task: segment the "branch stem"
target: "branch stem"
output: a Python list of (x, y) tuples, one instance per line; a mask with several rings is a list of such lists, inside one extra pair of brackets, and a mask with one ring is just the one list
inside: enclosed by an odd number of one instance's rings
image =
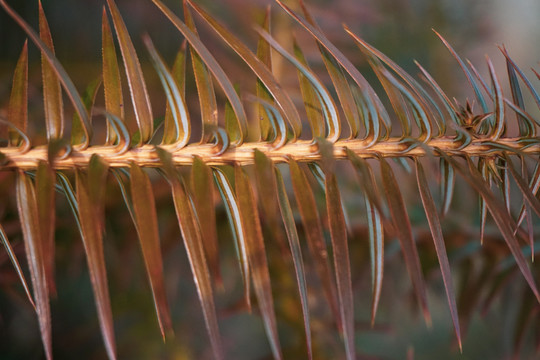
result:
[[(362, 158), (374, 158), (377, 153), (385, 157), (421, 157), (426, 155), (425, 148), (438, 148), (453, 156), (465, 155), (485, 157), (494, 155), (503, 151), (496, 144), (530, 155), (540, 155), (540, 142), (524, 147), (522, 138), (503, 138), (495, 142), (476, 139), (463, 149), (457, 150), (459, 146), (451, 136), (431, 140), (424, 145), (407, 150), (408, 145), (400, 142), (398, 138), (391, 138), (366, 148), (364, 141), (353, 139), (337, 141), (334, 145), (334, 154), (336, 159), (347, 159), (346, 148), (350, 149)], [(232, 147), (220, 155), (216, 155), (214, 144), (191, 144), (181, 149), (172, 151), (174, 165), (191, 165), (194, 155), (200, 156), (208, 165), (223, 165), (237, 163), (241, 165), (251, 164), (254, 160), (254, 150), (258, 149), (271, 159), (277, 163), (287, 162), (288, 157), (300, 161), (314, 161), (320, 159), (317, 144), (309, 140), (299, 140), (293, 143), (289, 143), (278, 149), (273, 149), (272, 144), (265, 142), (257, 142), (245, 143), (237, 147)], [(68, 157), (55, 159), (54, 169), (73, 169), (79, 167), (87, 167), (92, 154), (98, 154), (112, 167), (128, 167), (131, 161), (135, 161), (141, 167), (157, 167), (161, 164), (154, 145), (147, 145), (131, 148), (126, 153), (118, 154), (114, 146), (99, 146), (95, 145), (81, 151), (73, 151)], [(7, 158), (5, 165), (0, 165), (0, 169), (11, 169), (34, 170), (40, 160), (47, 160), (47, 150), (45, 146), (31, 148), (26, 152), (22, 153), (16, 148), (5, 147), (0, 150)]]

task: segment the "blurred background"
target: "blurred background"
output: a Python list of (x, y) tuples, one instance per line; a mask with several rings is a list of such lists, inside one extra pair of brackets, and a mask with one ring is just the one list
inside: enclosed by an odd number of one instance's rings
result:
[[(532, 359), (539, 336), (538, 318), (531, 323), (537, 330), (520, 333), (524, 307), (531, 295), (515, 266), (497, 266), (508, 254), (494, 225), (488, 222), (485, 248), (478, 248), (479, 221), (476, 194), (459, 182), (450, 215), (443, 224), (456, 287), (464, 339), (464, 355), (459, 355), (436, 258), (418, 195), (404, 190), (427, 281), (434, 325), (428, 330), (419, 316), (397, 242), (388, 238), (383, 293), (375, 327), (370, 329), (370, 267), (363, 202), (353, 176), (340, 176), (340, 184), (351, 221), (350, 240), (357, 326), (356, 342), (360, 359), (403, 359), (412, 353), (415, 359), (510, 359), (517, 346), (522, 352), (522, 359)], [(342, 23), (411, 73), (418, 73), (412, 60), (417, 59), (450, 95), (462, 102), (472, 95), (461, 69), (431, 29), (440, 32), (464, 58), (469, 58), (486, 77), (485, 54), (492, 59), (508, 94), (504, 58), (495, 45), (504, 44), (516, 62), (533, 78), (530, 68), (538, 69), (540, 58), (540, 2), (536, 0), (306, 0), (307, 5), (330, 40), (347, 55), (377, 89), (381, 89), (354, 42), (342, 29)], [(157, 176), (154, 180), (168, 294), (176, 336), (162, 344), (136, 234), (116, 183), (109, 180), (105, 248), (119, 358), (130, 359), (209, 359), (211, 355), (202, 315), (167, 185)], [(57, 297), (51, 301), (55, 359), (105, 359), (82, 243), (64, 197), (57, 194)], [(43, 0), (57, 55), (81, 92), (101, 73), (101, 17), (104, 0)], [(223, 205), (216, 201), (224, 289), (215, 293), (222, 336), (228, 359), (271, 359), (271, 354), (258, 313), (249, 316), (241, 306), (241, 281)], [(309, 63), (325, 82), (330, 83), (314, 41), (270, 0), (203, 0), (197, 1), (254, 50), (258, 39), (252, 25), (261, 20), (266, 6), (271, 4), (273, 35), (291, 51), (291, 33), (296, 37)], [(35, 314), (25, 298), (5, 251), (0, 250), (0, 359), (43, 359), (41, 342)], [(149, 0), (116, 0), (141, 60), (156, 118), (165, 114), (165, 97), (140, 38), (148, 32), (158, 49), (170, 65), (183, 38)], [(281, 342), (287, 359), (305, 359), (299, 303), (290, 261), (280, 259), (278, 245), (266, 236)], [(309, 277), (315, 355), (321, 359), (343, 358), (342, 344), (316, 277)], [(13, 71), (26, 36), (4, 12), (0, 10), (0, 115), (7, 111)], [(255, 92), (255, 77), (234, 53), (195, 15), (201, 38), (243, 93)], [(45, 141), (39, 51), (30, 43), (29, 132), (36, 144)], [(16, 211), (12, 174), (0, 171), (0, 219), (26, 270), (22, 237)], [(274, 64), (277, 77), (301, 108), (301, 97), (295, 70), (276, 55)], [(187, 75), (187, 100), (194, 125), (193, 141), (200, 139), (198, 120), (199, 105), (191, 69)], [(10, 1), (10, 5), (36, 29), (38, 22), (37, 1)], [(181, 15), (181, 0), (162, 0)], [(133, 131), (135, 122), (128, 106), (125, 118)], [(403, 170), (403, 189), (415, 187)], [(322, 210), (324, 199), (322, 190), (313, 183)], [(314, 273), (309, 257), (305, 255), (308, 275)], [(95, 106), (104, 106), (103, 94), (99, 93)], [(73, 111), (65, 98), (67, 117)], [(220, 108), (224, 105), (222, 93), (218, 93)], [(96, 144), (105, 137), (97, 132)], [(342, 174), (352, 174), (349, 169), (341, 168)]]

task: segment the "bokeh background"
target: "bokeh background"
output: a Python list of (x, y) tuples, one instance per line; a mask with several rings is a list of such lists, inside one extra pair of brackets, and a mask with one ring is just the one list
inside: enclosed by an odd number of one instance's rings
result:
[[(460, 355), (456, 345), (441, 278), (421, 206), (414, 194), (405, 193), (429, 286), (429, 300), (434, 320), (432, 328), (427, 329), (417, 312), (397, 243), (389, 238), (386, 251), (387, 264), (380, 309), (375, 328), (369, 326), (370, 293), (369, 256), (361, 197), (352, 177), (341, 176), (340, 184), (352, 223), (350, 240), (357, 326), (356, 344), (362, 359), (403, 359), (412, 353), (415, 359), (508, 359), (516, 347), (520, 309), (529, 294), (519, 273), (511, 276), (490, 308), (485, 309), (474, 299), (490, 290), (483, 287), (494, 275), (490, 272), (505, 255), (498, 245), (501, 240), (493, 224), (488, 223), (487, 236), (495, 245), (479, 249), (477, 203), (475, 195), (465, 186), (458, 186), (451, 214), (444, 225), (463, 323), (469, 324), (464, 340), (464, 354)], [(538, 68), (540, 57), (540, 3), (536, 0), (345, 0), (323, 1), (309, 0), (307, 4), (326, 34), (360, 69), (375, 87), (380, 89), (360, 52), (342, 28), (342, 23), (415, 75), (414, 59), (418, 60), (451, 96), (463, 101), (472, 94), (458, 65), (431, 30), (440, 31), (462, 56), (471, 60), (486, 75), (485, 54), (492, 59), (501, 78), (506, 79), (504, 59), (495, 44), (504, 44), (522, 69)], [(106, 257), (119, 357), (126, 359), (209, 359), (211, 354), (202, 316), (167, 186), (159, 177), (154, 177), (168, 292), (176, 336), (163, 344), (159, 333), (136, 234), (116, 184), (109, 181), (107, 210)], [(65, 199), (57, 195), (57, 298), (52, 300), (53, 343), (55, 359), (101, 359), (105, 357), (81, 240)], [(105, 1), (87, 0), (43, 0), (58, 57), (80, 90), (99, 76), (101, 69), (101, 13)], [(220, 327), (228, 359), (266, 359), (271, 357), (261, 320), (256, 313), (250, 316), (240, 305), (241, 281), (223, 205), (216, 202), (224, 287), (216, 293)], [(0, 249), (0, 359), (41, 359), (43, 355), (36, 318), (25, 298), (5, 252)], [(197, 1), (255, 50), (257, 37), (252, 25), (261, 19), (265, 6), (272, 4), (273, 35), (290, 50), (291, 32), (301, 45), (311, 66), (329, 82), (314, 42), (274, 4), (266, 0)], [(142, 34), (149, 33), (160, 52), (171, 63), (183, 39), (148, 0), (117, 0), (118, 4), (141, 59), (156, 116), (163, 116), (165, 100), (156, 75), (148, 61), (149, 57), (140, 39)], [(290, 262), (280, 258), (276, 243), (266, 236), (281, 340), (287, 359), (305, 358), (299, 305)], [(343, 358), (342, 346), (317, 280), (312, 275), (309, 279), (315, 354), (321, 359)], [(0, 11), (0, 114), (7, 110), (12, 73), (25, 38), (24, 34), (6, 14)], [(255, 78), (234, 54), (196, 17), (200, 36), (243, 93), (254, 92)], [(12, 177), (1, 171), (0, 219), (20, 258), (24, 258), (22, 238), (16, 212)], [(44, 132), (39, 57), (39, 51), (30, 44), (30, 133), (37, 144), (44, 141)], [(301, 98), (294, 70), (277, 56), (275, 62), (277, 77), (300, 106)], [(22, 0), (9, 2), (33, 27), (37, 28), (37, 1)], [(187, 81), (187, 99), (195, 124), (199, 110), (193, 77), (189, 71)], [(523, 359), (532, 358), (537, 333), (527, 332), (521, 345)], [(163, 1), (181, 14), (181, 1)], [(127, 121), (133, 131), (136, 124), (128, 107)], [(95, 106), (102, 106), (104, 101), (100, 93)], [(197, 125), (194, 125), (194, 140), (198, 140)], [(322, 205), (323, 193), (318, 188), (317, 193)], [(399, 186), (414, 187), (405, 180)], [(66, 105), (67, 117), (73, 110)], [(307, 259), (308, 273), (312, 266)]]

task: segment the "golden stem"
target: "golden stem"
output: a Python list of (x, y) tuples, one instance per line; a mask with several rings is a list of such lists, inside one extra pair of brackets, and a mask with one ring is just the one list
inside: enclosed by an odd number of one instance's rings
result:
[[(540, 144), (536, 144), (526, 147), (520, 142), (521, 138), (504, 138), (494, 142), (482, 140), (474, 140), (465, 148), (457, 150), (459, 146), (452, 137), (445, 137), (431, 140), (424, 147), (418, 146), (406, 152), (408, 145), (400, 143), (398, 138), (392, 138), (378, 143), (366, 149), (363, 141), (354, 139), (337, 141), (334, 145), (334, 154), (337, 160), (347, 158), (345, 149), (348, 148), (359, 156), (365, 158), (375, 157), (377, 153), (385, 157), (417, 157), (426, 155), (424, 148), (438, 148), (446, 152), (450, 155), (490, 156), (503, 151), (492, 145), (495, 143), (531, 155), (540, 155)], [(215, 148), (213, 144), (191, 144), (181, 149), (172, 151), (173, 160), (176, 165), (191, 165), (193, 156), (197, 155), (210, 165), (222, 165), (236, 163), (243, 165), (253, 163), (253, 149), (258, 149), (264, 153), (276, 163), (286, 162), (288, 158), (293, 158), (298, 161), (312, 161), (320, 159), (317, 146), (313, 141), (301, 140), (293, 143), (289, 143), (278, 149), (273, 149), (271, 143), (261, 142), (246, 143), (231, 149), (220, 155), (215, 155)], [(153, 145), (144, 145), (139, 147), (135, 147), (122, 154), (118, 154), (113, 146), (93, 146), (81, 151), (73, 151), (68, 157), (55, 159), (54, 169), (72, 169), (76, 167), (86, 167), (92, 154), (98, 154), (112, 167), (127, 167), (132, 160), (142, 167), (157, 167), (161, 165)], [(33, 148), (26, 152), (22, 153), (16, 148), (0, 148), (0, 152), (4, 154), (8, 160), (0, 169), (12, 169), (16, 168), (26, 170), (36, 169), (39, 160), (47, 160), (47, 150), (45, 146)]]

